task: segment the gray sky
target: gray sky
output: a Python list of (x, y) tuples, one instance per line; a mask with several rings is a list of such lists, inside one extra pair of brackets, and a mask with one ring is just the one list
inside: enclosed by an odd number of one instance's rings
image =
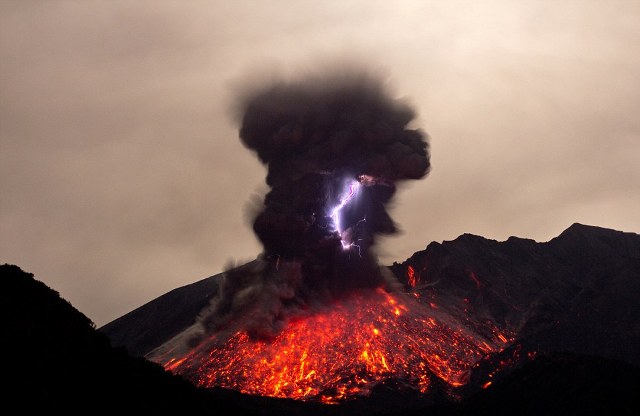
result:
[(264, 168), (240, 143), (231, 109), (236, 93), (247, 85), (277, 74), (294, 75), (343, 58), (354, 59), (389, 77), (393, 91), (408, 98), (419, 112), (419, 125), (431, 136), (432, 172), (424, 181), (414, 181), (398, 193), (392, 215), (404, 232), (379, 244), (382, 262), (400, 261), (433, 241), (452, 240), (464, 231), (503, 241), (511, 235), (547, 241), (575, 222), (640, 233), (640, 47), (640, 1), (366, 1), (17, 1), (0, 2), (0, 262), (16, 263), (58, 291), (99, 326), (176, 287), (222, 271), (227, 263), (254, 259), (261, 249), (242, 214), (253, 194), (264, 192)]

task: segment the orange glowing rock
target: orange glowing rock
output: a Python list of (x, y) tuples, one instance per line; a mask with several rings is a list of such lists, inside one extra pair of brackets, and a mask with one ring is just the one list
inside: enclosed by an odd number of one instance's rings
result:
[(416, 287), (417, 283), (417, 277), (416, 277), (414, 268), (410, 265), (409, 265), (407, 269), (408, 284), (412, 287)]
[(452, 322), (450, 318), (408, 296), (377, 289), (358, 292), (310, 315), (291, 321), (275, 338), (268, 340), (254, 340), (242, 329), (226, 337), (219, 333), (214, 334), (183, 357), (172, 357), (163, 361), (165, 368), (183, 375), (201, 387), (219, 386), (257, 395), (321, 401), (325, 403), (333, 403), (367, 394), (373, 386), (387, 379), (397, 379), (423, 392), (428, 391), (433, 375), (453, 386), (459, 386), (468, 382), (468, 371), (481, 357), (502, 347), (494, 340), (485, 339)]

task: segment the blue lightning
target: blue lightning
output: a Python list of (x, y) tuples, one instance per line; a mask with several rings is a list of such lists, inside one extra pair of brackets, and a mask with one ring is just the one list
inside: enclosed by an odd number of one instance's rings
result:
[(347, 250), (354, 246), (359, 247), (353, 242), (348, 242), (343, 235), (344, 229), (342, 229), (341, 222), (340, 213), (341, 211), (357, 193), (361, 185), (360, 181), (354, 180), (349, 181), (349, 187), (347, 192), (342, 196), (338, 205), (331, 210), (330, 218), (332, 219), (335, 227), (334, 231), (336, 231), (341, 238), (341, 242), (343, 249)]

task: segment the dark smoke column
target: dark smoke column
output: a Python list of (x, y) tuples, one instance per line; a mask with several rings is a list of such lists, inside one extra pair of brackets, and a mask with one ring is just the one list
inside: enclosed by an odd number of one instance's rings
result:
[[(267, 183), (271, 188), (264, 201), (264, 209), (255, 217), (253, 229), (264, 246), (264, 259), (275, 269), (282, 262), (300, 265), (300, 281), (295, 286), (296, 296), (306, 297), (304, 292), (338, 294), (360, 287), (381, 285), (381, 273), (370, 249), (377, 234), (392, 234), (396, 228), (385, 208), (394, 195), (397, 181), (423, 178), (430, 169), (428, 146), (425, 136), (418, 130), (408, 129), (407, 125), (414, 117), (414, 112), (406, 104), (391, 98), (377, 79), (360, 74), (347, 76), (343, 75), (292, 83), (278, 83), (254, 92), (244, 101), (240, 137), (245, 145), (256, 152), (258, 157), (268, 168)], [(331, 212), (349, 192), (350, 183), (356, 188), (353, 196), (339, 213), (340, 225), (338, 230)]]

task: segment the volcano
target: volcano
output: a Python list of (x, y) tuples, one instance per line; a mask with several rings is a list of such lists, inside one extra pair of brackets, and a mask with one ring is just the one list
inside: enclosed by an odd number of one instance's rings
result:
[[(271, 82), (247, 92), (239, 102), (239, 139), (267, 168), (266, 183), (270, 188), (253, 212), (252, 227), (264, 250), (255, 260), (143, 308), (158, 311), (164, 301), (174, 303), (170, 311), (149, 319), (137, 311), (103, 329), (116, 342), (126, 340), (131, 349), (202, 388), (217, 387), (252, 395), (335, 405), (365, 399), (384, 386), (395, 392), (412, 392), (434, 402), (450, 400), (490, 387), (511, 370), (525, 365), (538, 356), (558, 349), (597, 354), (637, 363), (637, 335), (604, 333), (613, 325), (635, 325), (638, 312), (637, 297), (628, 296), (638, 289), (638, 235), (630, 234), (611, 237), (608, 231), (575, 224), (556, 239), (542, 244), (515, 238), (500, 243), (469, 235), (441, 244), (434, 243), (402, 263), (381, 267), (373, 249), (377, 236), (398, 231), (387, 210), (399, 184), (424, 178), (431, 171), (429, 137), (423, 130), (414, 128), (415, 111), (404, 100), (392, 97), (384, 81), (357, 70)], [(163, 329), (147, 328), (144, 334), (122, 326), (125, 321), (157, 319), (164, 315)], [(185, 306), (176, 301), (176, 296), (192, 293)]]
[[(116, 345), (124, 345), (133, 354), (146, 355), (201, 386), (220, 386), (252, 394), (332, 403), (365, 398), (381, 386), (393, 385), (396, 392), (411, 390), (424, 397), (452, 400), (489, 389), (532, 360), (558, 352), (586, 354), (640, 366), (640, 235), (578, 224), (574, 224), (551, 241), (542, 243), (516, 237), (500, 242), (467, 233), (450, 242), (432, 243), (403, 262), (390, 265), (388, 287), (359, 291), (296, 316), (274, 337), (256, 339), (231, 320), (221, 331), (176, 355), (176, 342), (197, 323), (198, 314), (219, 293), (224, 275), (216, 275), (168, 293), (101, 328)], [(238, 269), (256, 266), (254, 261)]]
[(429, 392), (436, 377), (454, 388), (466, 384), (471, 366), (486, 354), (501, 350), (509, 340), (494, 327), (485, 338), (462, 323), (451, 321), (452, 316), (439, 313), (409, 298), (389, 293), (380, 288), (376, 290), (362, 290), (305, 317), (292, 321), (273, 339), (254, 341), (244, 329), (236, 330), (230, 338), (214, 334), (211, 338), (183, 356), (173, 356), (173, 342), (168, 342), (169, 349), (160, 348), (149, 354), (150, 358), (204, 387), (220, 386), (251, 394), (306, 400), (318, 400), (324, 403), (332, 403), (368, 394), (376, 385), (386, 381), (398, 381), (423, 393)]
[[(113, 348), (105, 335), (94, 328), (90, 320), (51, 289), (14, 265), (2, 265), (0, 271), (4, 289), (0, 294), (2, 310), (6, 317), (7, 331), (12, 337), (7, 344), (7, 359), (3, 367), (5, 404), (26, 414), (35, 414), (56, 411), (66, 414), (84, 414), (88, 411), (99, 414), (121, 413), (166, 415), (185, 414), (253, 414), (266, 416), (285, 415), (347, 415), (362, 414), (395, 415), (430, 414), (444, 416), (470, 414), (506, 415), (523, 414), (599, 414), (635, 415), (640, 407), (640, 367), (621, 361), (571, 352), (538, 354), (530, 361), (515, 369), (504, 365), (512, 355), (508, 348), (484, 363), (492, 371), (501, 366), (507, 374), (487, 387), (471, 394), (458, 389), (459, 398), (433, 395), (444, 387), (437, 377), (433, 377), (426, 392), (404, 388), (401, 380), (388, 380), (373, 387), (367, 396), (332, 404), (249, 395), (218, 387), (200, 388), (148, 361), (127, 355), (123, 347)], [(615, 321), (609, 325), (609, 335), (636, 331)], [(179, 289), (161, 298), (166, 300), (184, 289)], [(174, 306), (193, 306), (178, 302)], [(611, 243), (620, 237), (611, 235)], [(466, 386), (474, 383), (473, 377)]]

